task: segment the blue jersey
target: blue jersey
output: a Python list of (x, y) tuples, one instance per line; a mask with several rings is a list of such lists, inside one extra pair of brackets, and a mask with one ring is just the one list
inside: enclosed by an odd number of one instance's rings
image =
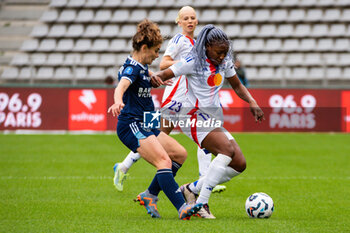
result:
[(124, 64), (120, 69), (118, 73), (118, 80), (125, 79), (130, 80), (131, 84), (125, 92), (123, 97), (123, 101), (125, 105), (120, 114), (118, 119), (131, 119), (131, 118), (143, 121), (143, 112), (148, 111), (154, 111), (154, 106), (151, 94), (151, 86), (149, 74), (147, 65), (143, 65), (133, 59), (129, 56)]

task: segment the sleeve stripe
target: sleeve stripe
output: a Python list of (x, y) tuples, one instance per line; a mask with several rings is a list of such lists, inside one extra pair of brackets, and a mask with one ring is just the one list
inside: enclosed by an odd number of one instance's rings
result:
[(179, 40), (182, 36), (182, 34), (178, 34), (178, 37), (173, 41), (177, 44), (179, 41)]
[(186, 62), (189, 62), (193, 60), (193, 58), (191, 57), (187, 57), (186, 60)]
[(121, 79), (126, 79), (130, 81), (132, 84), (133, 82), (130, 78), (126, 76), (122, 76)]

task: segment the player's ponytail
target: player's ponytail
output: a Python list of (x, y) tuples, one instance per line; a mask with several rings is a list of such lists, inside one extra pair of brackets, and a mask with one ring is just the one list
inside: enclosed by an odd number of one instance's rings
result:
[(135, 35), (133, 36), (132, 41), (132, 45), (134, 50), (138, 51), (141, 49), (142, 45), (146, 44), (148, 48), (159, 45), (163, 42), (163, 39), (161, 35), (160, 30), (157, 24), (147, 19), (145, 19), (139, 23), (137, 27), (137, 31)]
[(229, 45), (230, 49), (227, 55), (231, 60), (232, 58), (232, 47), (230, 42), (225, 32), (211, 24), (208, 24), (201, 30), (197, 38), (196, 43), (192, 50), (191, 49), (191, 54), (195, 59), (196, 66), (195, 64), (195, 66), (197, 70), (195, 71), (202, 73), (205, 66), (206, 60), (206, 46), (225, 43)]

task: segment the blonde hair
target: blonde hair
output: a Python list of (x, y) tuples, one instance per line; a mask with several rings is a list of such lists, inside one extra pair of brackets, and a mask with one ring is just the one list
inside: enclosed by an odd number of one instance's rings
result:
[(180, 17), (182, 13), (185, 9), (189, 8), (193, 10), (195, 12), (194, 8), (190, 6), (185, 6), (181, 8), (178, 12), (178, 14), (175, 20), (175, 22), (177, 25), (180, 20)]

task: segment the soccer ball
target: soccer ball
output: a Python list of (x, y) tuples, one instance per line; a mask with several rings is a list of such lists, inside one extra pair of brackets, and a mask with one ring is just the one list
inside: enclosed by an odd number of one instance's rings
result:
[(260, 192), (259, 193), (255, 193), (249, 196), (246, 201), (245, 204), (245, 208), (247, 213), (249, 217), (254, 218), (269, 218), (272, 214), (274, 210), (274, 204), (272, 198), (268, 195), (264, 193)]

